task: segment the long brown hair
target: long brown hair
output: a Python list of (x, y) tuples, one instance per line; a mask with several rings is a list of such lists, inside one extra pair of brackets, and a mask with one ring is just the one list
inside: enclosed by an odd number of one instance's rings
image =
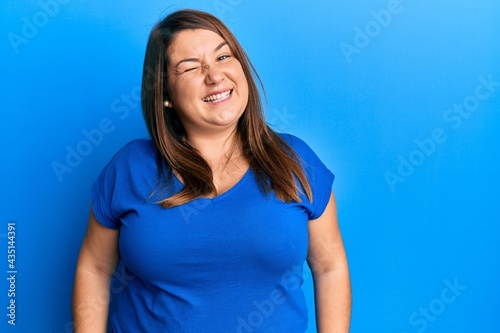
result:
[[(167, 81), (169, 58), (167, 50), (178, 32), (183, 30), (203, 29), (215, 32), (227, 42), (235, 57), (241, 64), (248, 83), (249, 97), (247, 106), (237, 125), (237, 131), (243, 154), (256, 175), (260, 188), (266, 193), (273, 190), (279, 199), (286, 202), (294, 201), (301, 202), (298, 192), (302, 190), (296, 182), (295, 176), (308, 198), (312, 202), (312, 192), (297, 155), (283, 139), (266, 124), (260, 95), (252, 74), (256, 76), (263, 90), (263, 85), (248, 57), (229, 29), (217, 18), (207, 13), (194, 10), (181, 10), (172, 13), (159, 22), (151, 31), (145, 55), (142, 84), (142, 107), (145, 120), (149, 133), (157, 148), (159, 154), (157, 161), (161, 182), (158, 186), (164, 190), (169, 187), (173, 170), (183, 179), (184, 187), (180, 192), (166, 197), (160, 197), (159, 204), (166, 208), (183, 204), (199, 197), (216, 193), (211, 168), (198, 152), (183, 139), (186, 133), (178, 116), (172, 109), (165, 113), (163, 102), (170, 99)], [(167, 179), (165, 169), (171, 169)]]

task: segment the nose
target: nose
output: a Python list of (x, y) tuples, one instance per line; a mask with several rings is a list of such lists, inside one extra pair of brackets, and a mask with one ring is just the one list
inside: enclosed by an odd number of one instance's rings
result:
[(205, 71), (205, 83), (208, 85), (216, 85), (223, 81), (224, 79), (224, 74), (214, 66), (206, 66)]

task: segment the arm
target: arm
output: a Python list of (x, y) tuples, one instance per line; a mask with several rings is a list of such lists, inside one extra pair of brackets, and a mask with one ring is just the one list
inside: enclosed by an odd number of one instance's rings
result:
[(118, 247), (118, 237), (119, 231), (107, 228), (101, 225), (96, 219), (91, 209), (87, 232), (84, 238), (77, 263), (73, 294), (73, 312), (74, 328), (76, 333), (102, 333), (106, 332), (107, 320), (109, 301), (109, 287), (110, 279), (119, 260)]
[(307, 260), (313, 275), (315, 297), (317, 332), (322, 333), (345, 333), (349, 332), (351, 308), (351, 291), (347, 259), (340, 232), (338, 225), (335, 201), (333, 191), (325, 211), (318, 219), (309, 221), (309, 250)]

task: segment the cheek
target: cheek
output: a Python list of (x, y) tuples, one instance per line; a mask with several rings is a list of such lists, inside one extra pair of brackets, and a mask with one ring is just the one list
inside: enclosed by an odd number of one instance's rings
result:
[(175, 102), (181, 101), (184, 99), (189, 99), (190, 95), (194, 94), (195, 90), (193, 89), (192, 84), (190, 87), (190, 81), (185, 79), (179, 78), (174, 79), (176, 80), (169, 80), (168, 85), (170, 96), (174, 103)]
[(244, 74), (241, 75), (243, 75), (241, 81), (240, 85), (242, 85), (241, 94), (242, 92), (242, 97), (246, 98), (245, 99), (245, 103), (248, 103), (249, 91), (249, 87), (248, 82)]
[(248, 93), (249, 89), (248, 82), (241, 66), (239, 66), (239, 67), (236, 72), (236, 73), (238, 80), (237, 82), (239, 87), (240, 92), (243, 96), (248, 98)]

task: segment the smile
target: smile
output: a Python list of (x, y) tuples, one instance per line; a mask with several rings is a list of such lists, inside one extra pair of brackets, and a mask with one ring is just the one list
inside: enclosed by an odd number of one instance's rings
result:
[(208, 96), (202, 99), (205, 102), (211, 103), (215, 103), (220, 102), (229, 98), (233, 91), (233, 89), (223, 92), (219, 93)]

